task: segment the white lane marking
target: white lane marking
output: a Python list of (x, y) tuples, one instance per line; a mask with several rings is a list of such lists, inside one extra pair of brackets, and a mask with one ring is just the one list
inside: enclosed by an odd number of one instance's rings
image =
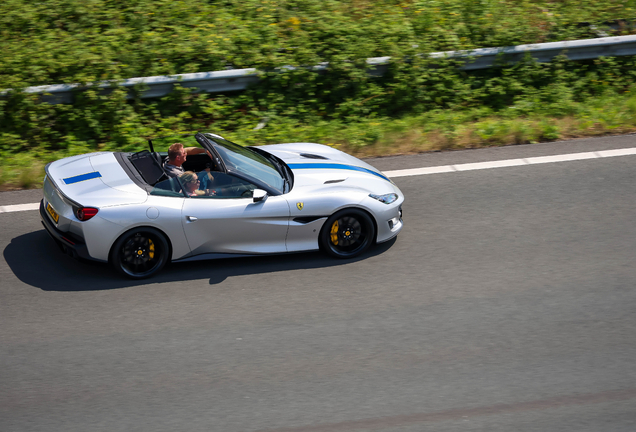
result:
[(431, 167), (410, 169), (392, 171), (385, 171), (384, 174), (390, 177), (412, 176), (442, 173), (454, 172), (455, 170), (450, 166), (439, 166), (435, 167)]
[(385, 175), (392, 178), (431, 174), (487, 169), (518, 166), (573, 161), (599, 158), (625, 156), (630, 155), (636, 155), (636, 148), (621, 149), (567, 154), (526, 158), (462, 164), (430, 167), (389, 171), (384, 171)]
[(14, 205), (0, 206), (0, 213), (6, 213), (24, 211), (35, 210), (39, 209), (39, 203), (32, 203), (28, 204), (22, 204)]
[(602, 157), (613, 157), (617, 156), (634, 155), (636, 154), (636, 148), (626, 148), (624, 149), (620, 149), (601, 151), (595, 152), (598, 154)]
[(455, 165), (456, 170), (459, 171), (477, 170), (486, 169), (506, 167), (515, 166), (525, 165), (527, 163), (522, 159), (512, 159), (506, 160), (475, 163), (469, 163), (465, 164)]
[[(632, 155), (636, 155), (636, 147), (634, 148), (629, 148), (591, 152), (575, 153), (559, 155), (524, 158), (520, 159), (511, 159), (495, 161), (429, 167), (389, 171), (385, 171), (384, 174), (391, 178), (445, 173), (498, 168), (518, 166), (571, 161), (611, 157), (616, 157)], [(39, 209), (39, 203), (0, 206), (0, 213), (7, 213), (23, 211), (35, 210)]]
[(592, 152), (588, 152), (584, 153), (577, 153), (560, 155), (526, 158), (527, 164), (539, 164), (561, 162), (590, 159), (598, 158), (599, 157), (596, 153)]

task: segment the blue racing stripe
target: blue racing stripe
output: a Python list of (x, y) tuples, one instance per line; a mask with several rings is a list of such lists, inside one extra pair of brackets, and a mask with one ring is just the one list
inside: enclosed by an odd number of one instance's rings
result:
[(92, 172), (90, 173), (83, 174), (63, 179), (64, 183), (67, 184), (72, 184), (83, 181), (101, 177), (101, 174), (98, 172)]
[(385, 176), (379, 173), (369, 169), (361, 167), (349, 165), (345, 165), (332, 163), (292, 163), (287, 165), (292, 169), (338, 169), (358, 171), (372, 174), (381, 178), (387, 181), (391, 182), (391, 180)]

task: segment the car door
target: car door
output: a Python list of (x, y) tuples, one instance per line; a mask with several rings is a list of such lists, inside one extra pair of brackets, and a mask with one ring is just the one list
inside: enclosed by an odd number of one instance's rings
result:
[(290, 211), (288, 203), (282, 196), (268, 196), (262, 201), (254, 202), (251, 193), (256, 187), (240, 179), (233, 178), (226, 174), (214, 173), (215, 179), (224, 178), (228, 181), (223, 185), (212, 185), (208, 192), (212, 195), (192, 196), (186, 199), (182, 211), (182, 223), (192, 254), (217, 253), (253, 254), (286, 252), (286, 239), (289, 222)]

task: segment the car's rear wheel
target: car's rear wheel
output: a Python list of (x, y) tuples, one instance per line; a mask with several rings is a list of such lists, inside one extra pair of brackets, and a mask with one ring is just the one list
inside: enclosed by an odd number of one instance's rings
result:
[(326, 252), (331, 255), (338, 258), (352, 258), (364, 252), (373, 243), (375, 236), (375, 227), (371, 218), (366, 212), (358, 209), (346, 209), (338, 212), (331, 216), (326, 222), (321, 231), (319, 240), (321, 248)]
[(168, 260), (169, 256), (169, 245), (164, 235), (159, 231), (153, 228), (147, 227), (140, 227), (127, 232), (116, 241), (113, 247), (111, 255), (111, 263), (117, 272), (125, 276), (134, 279), (144, 279), (152, 276), (164, 267)]

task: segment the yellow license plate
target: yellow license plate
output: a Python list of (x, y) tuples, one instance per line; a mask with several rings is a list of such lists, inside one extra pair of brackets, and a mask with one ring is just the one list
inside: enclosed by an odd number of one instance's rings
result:
[(59, 220), (59, 216), (57, 212), (54, 210), (50, 204), (51, 203), (47, 203), (46, 209), (49, 214), (51, 217), (55, 222), (57, 224)]

